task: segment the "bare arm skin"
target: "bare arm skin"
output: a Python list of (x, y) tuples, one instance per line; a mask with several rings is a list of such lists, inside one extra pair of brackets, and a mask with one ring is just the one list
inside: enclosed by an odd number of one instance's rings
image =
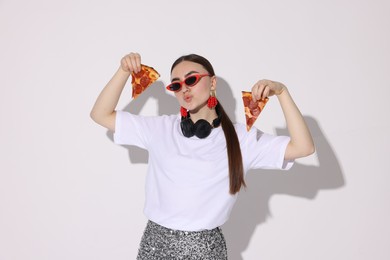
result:
[(141, 67), (141, 56), (137, 53), (130, 53), (121, 59), (121, 65), (114, 75), (111, 79), (103, 89), (97, 99), (90, 113), (91, 118), (97, 123), (110, 130), (114, 132), (115, 130), (115, 122), (116, 112), (115, 110), (122, 92), (126, 83), (132, 72), (136, 73), (140, 71)]
[(282, 83), (269, 80), (261, 80), (255, 84), (252, 90), (253, 99), (256, 100), (262, 99), (269, 96), (276, 95), (283, 111), (291, 139), (287, 147), (285, 154), (285, 160), (293, 160), (298, 158), (307, 156), (315, 152), (315, 147), (312, 137), (304, 119), (298, 108), (292, 98), (287, 88)]

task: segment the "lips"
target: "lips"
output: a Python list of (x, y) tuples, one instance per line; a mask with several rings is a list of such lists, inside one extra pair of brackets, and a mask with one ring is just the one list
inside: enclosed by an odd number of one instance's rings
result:
[(186, 103), (187, 101), (187, 103), (191, 102), (192, 98), (192, 96), (184, 96), (184, 98), (183, 98)]

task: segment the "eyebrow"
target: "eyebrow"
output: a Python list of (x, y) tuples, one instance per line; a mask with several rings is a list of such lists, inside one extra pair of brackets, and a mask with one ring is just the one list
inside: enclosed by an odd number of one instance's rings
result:
[[(190, 75), (196, 73), (200, 73), (196, 71), (191, 71), (187, 73), (186, 73), (184, 77), (185, 78)], [(181, 80), (177, 77), (172, 79), (171, 78), (171, 82)]]

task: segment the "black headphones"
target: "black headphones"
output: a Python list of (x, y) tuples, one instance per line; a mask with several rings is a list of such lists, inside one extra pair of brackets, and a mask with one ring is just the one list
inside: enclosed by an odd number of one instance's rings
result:
[(195, 135), (196, 136), (201, 139), (205, 138), (210, 135), (212, 128), (214, 128), (218, 127), (221, 123), (221, 116), (217, 109), (216, 110), (218, 116), (217, 118), (213, 120), (212, 124), (210, 124), (207, 120), (201, 119), (194, 123), (193, 122), (190, 117), (190, 113), (188, 113), (186, 117), (182, 117), (181, 120), (181, 124), (180, 122), (182, 132), (185, 137), (191, 137)]

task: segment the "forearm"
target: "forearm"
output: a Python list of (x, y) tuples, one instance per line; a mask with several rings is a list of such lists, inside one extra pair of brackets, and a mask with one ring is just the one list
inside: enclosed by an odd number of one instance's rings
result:
[(277, 96), (283, 111), (285, 118), (287, 126), (291, 139), (286, 151), (285, 159), (294, 159), (312, 154), (315, 149), (313, 140), (308, 127), (303, 117), (295, 103), (292, 98), (287, 88), (285, 88), (282, 93)]
[(127, 81), (131, 73), (123, 71), (120, 67), (111, 79), (103, 89), (97, 99), (91, 111), (91, 116), (93, 120), (100, 124), (102, 120), (109, 116), (113, 114), (118, 103), (120, 96)]

